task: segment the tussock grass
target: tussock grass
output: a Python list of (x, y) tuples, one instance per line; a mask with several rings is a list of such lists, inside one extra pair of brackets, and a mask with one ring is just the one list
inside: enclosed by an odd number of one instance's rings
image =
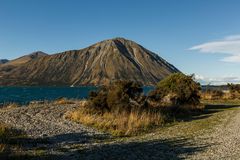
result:
[(20, 106), (19, 104), (15, 103), (6, 103), (1, 106), (0, 107), (1, 108), (5, 108), (9, 109), (12, 108), (16, 108)]
[(8, 127), (4, 124), (0, 124), (0, 152), (1, 154), (5, 152), (8, 146), (7, 145), (10, 139), (14, 136), (15, 136), (15, 134), (13, 130)]
[(9, 130), (8, 129), (5, 125), (1, 124), (0, 125), (0, 153), (4, 152), (4, 151), (6, 148), (6, 144), (4, 143), (8, 140), (8, 136), (7, 135), (9, 134)]
[(27, 136), (20, 131), (12, 128), (4, 124), (0, 124), (0, 159), (12, 159), (8, 157), (13, 154), (14, 155), (20, 154), (22, 150), (21, 146), (18, 141), (18, 138), (25, 137)]
[(143, 132), (145, 132), (157, 126), (162, 126), (160, 125), (164, 124), (165, 118), (160, 112), (147, 110), (149, 111), (140, 111), (122, 112), (117, 114), (112, 112), (106, 112), (102, 114), (94, 114), (90, 112), (89, 112), (84, 108), (80, 107), (79, 109), (73, 112), (69, 113), (67, 117), (74, 121), (75, 121), (79, 122), (88, 126), (92, 126), (101, 130), (109, 132), (113, 135), (116, 136), (126, 136), (137, 135)]
[(55, 106), (56, 105), (63, 105), (70, 104), (74, 104), (74, 102), (68, 99), (64, 98), (60, 98), (54, 101)]

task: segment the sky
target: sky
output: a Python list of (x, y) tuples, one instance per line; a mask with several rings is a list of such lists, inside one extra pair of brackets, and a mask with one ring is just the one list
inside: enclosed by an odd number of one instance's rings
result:
[(143, 46), (159, 55), (175, 66), (184, 73), (189, 74), (195, 74), (197, 80), (204, 84), (240, 83), (240, 0), (120, 0), (33, 0), (0, 0), (0, 59), (13, 59), (39, 50), (51, 54), (68, 50), (84, 48), (99, 41), (116, 37), (123, 37), (135, 41)]

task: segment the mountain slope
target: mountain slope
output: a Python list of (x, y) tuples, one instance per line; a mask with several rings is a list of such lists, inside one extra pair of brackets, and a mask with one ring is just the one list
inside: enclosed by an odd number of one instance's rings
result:
[(79, 50), (72, 50), (52, 55), (44, 56), (31, 60), (24, 64), (19, 66), (8, 72), (3, 74), (2, 75), (0, 66), (0, 85), (75, 85), (73, 86), (86, 85), (101, 85), (110, 83), (112, 81), (121, 79), (137, 81), (144, 85), (153, 85), (163, 78), (174, 72), (180, 72), (176, 68), (157, 55), (132, 41), (121, 38), (116, 38), (114, 39), (106, 40), (95, 44), (87, 48)]
[[(34, 52), (30, 54), (23, 56), (13, 60), (9, 60), (4, 63), (0, 66), (0, 77), (4, 77), (2, 76), (6, 74), (11, 74), (11, 70), (12, 71), (20, 66), (25, 64), (30, 61), (34, 59), (37, 59), (44, 56), (47, 56), (47, 54), (43, 52), (39, 51), (35, 52)], [(1, 85), (1, 81), (0, 83)]]
[(32, 53), (21, 57), (7, 62), (7, 63), (4, 64), (6, 65), (10, 65), (15, 66), (26, 63), (31, 60), (34, 59), (42, 57), (47, 55), (46, 53), (39, 51), (35, 52)]

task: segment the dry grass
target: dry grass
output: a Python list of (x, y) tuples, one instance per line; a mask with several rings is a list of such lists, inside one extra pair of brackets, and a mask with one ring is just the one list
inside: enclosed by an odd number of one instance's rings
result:
[(54, 104), (59, 105), (73, 104), (74, 102), (65, 98), (61, 98), (56, 100), (55, 99)]
[(4, 152), (6, 148), (6, 143), (9, 139), (11, 134), (10, 130), (6, 125), (2, 124), (0, 124), (0, 153)]
[(127, 136), (141, 134), (139, 133), (145, 132), (155, 127), (155, 126), (159, 126), (163, 124), (165, 119), (163, 115), (159, 112), (147, 111), (143, 112), (135, 111), (129, 112), (131, 113), (124, 112), (117, 114), (109, 112), (103, 113), (102, 115), (100, 114), (93, 114), (90, 112), (88, 112), (82, 107), (77, 110), (73, 112), (69, 113), (67, 117), (73, 120), (86, 125), (88, 126), (92, 126), (101, 130), (104, 131), (110, 132), (112, 135), (117, 136)]
[(200, 101), (204, 104), (211, 105), (240, 105), (240, 99), (219, 99), (217, 100), (202, 100)]
[[(21, 131), (17, 130), (5, 125), (0, 123), (0, 159), (17, 159), (17, 158), (13, 158), (16, 156), (17, 157), (18, 155), (21, 156), (22, 154), (22, 146), (19, 140), (22, 138), (24, 138), (27, 136)], [(12, 158), (9, 156), (13, 156), (14, 157)]]
[(19, 107), (19, 104), (15, 103), (8, 103), (4, 104), (0, 107), (3, 108), (7, 108), (8, 109), (15, 108)]

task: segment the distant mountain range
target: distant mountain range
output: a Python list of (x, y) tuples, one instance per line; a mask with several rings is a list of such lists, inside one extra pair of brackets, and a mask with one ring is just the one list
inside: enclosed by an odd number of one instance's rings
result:
[(10, 60), (4, 59), (0, 59), (0, 65), (8, 62)]
[(36, 85), (53, 86), (51, 85), (57, 86), (61, 85), (66, 86), (97, 85), (102, 85), (110, 83), (117, 80), (131, 80), (140, 82), (143, 85), (154, 85), (159, 81), (172, 73), (179, 72), (179, 70), (156, 54), (146, 49), (140, 45), (132, 41), (121, 38), (116, 38), (99, 42), (89, 47), (79, 50), (72, 50), (51, 55), (39, 51), (7, 62), (6, 61), (0, 65), (0, 86), (10, 86), (15, 85), (20, 86), (24, 85), (31, 86)]

